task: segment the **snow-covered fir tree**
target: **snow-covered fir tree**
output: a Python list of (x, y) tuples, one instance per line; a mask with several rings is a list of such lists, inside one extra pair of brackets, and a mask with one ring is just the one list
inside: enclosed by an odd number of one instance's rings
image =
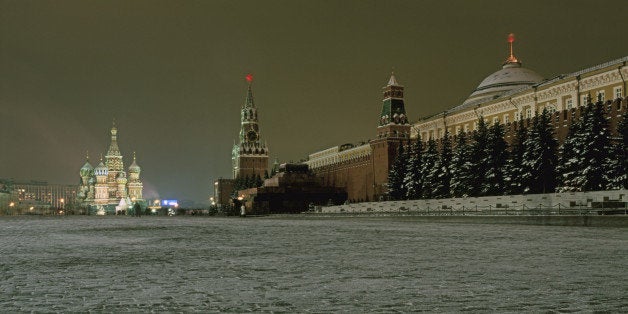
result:
[(389, 172), (388, 177), (387, 194), (390, 199), (395, 200), (399, 200), (405, 198), (406, 192), (403, 181), (405, 177), (407, 160), (408, 160), (408, 156), (405, 151), (404, 146), (401, 142), (397, 152), (397, 156)]
[(434, 168), (438, 170), (437, 171), (435, 181), (433, 184), (433, 190), (432, 194), (434, 198), (446, 198), (451, 196), (450, 184), (451, 178), (451, 163), (452, 157), (451, 136), (447, 130), (441, 142), (441, 148), (439, 158)]
[(504, 138), (505, 132), (502, 124), (494, 123), (488, 130), (487, 144), (485, 147), (485, 151), (483, 163), (486, 171), (483, 175), (484, 180), (483, 180), (481, 188), (480, 195), (501, 195), (505, 193), (504, 175), (504, 171), (507, 159), (507, 144)]
[(545, 108), (541, 114), (536, 114), (533, 119), (532, 125), (529, 129), (527, 137), (524, 143), (526, 149), (523, 155), (523, 169), (522, 178), (524, 182), (524, 193), (535, 194), (553, 192), (556, 187), (556, 174), (557, 158), (556, 153), (558, 144), (553, 134), (553, 127), (551, 124), (551, 117)]
[(423, 190), (422, 171), (422, 158), (423, 144), (419, 135), (415, 142), (411, 144), (408, 153), (408, 162), (407, 162), (405, 175), (403, 183), (405, 187), (407, 199), (417, 199), (421, 198)]
[(582, 120), (582, 124), (580, 128), (580, 134), (577, 138), (582, 149), (575, 149), (578, 155), (577, 159), (578, 163), (575, 168), (577, 169), (574, 180), (579, 191), (588, 191), (603, 190), (608, 186), (609, 182), (606, 175), (609, 170), (609, 158), (614, 158), (610, 155), (611, 149), (610, 134), (607, 121), (604, 115), (604, 104), (601, 100), (596, 103), (587, 105)]
[(486, 176), (488, 169), (488, 157), (486, 149), (489, 143), (489, 137), (487, 125), (483, 117), (480, 117), (478, 121), (477, 127), (472, 136), (473, 140), (471, 144), (471, 160), (469, 161), (473, 163), (472, 169), (474, 170), (470, 173), (471, 179), (470, 184), (471, 184), (469, 196), (476, 196), (485, 195), (482, 191), (486, 180)]
[(474, 164), (471, 159), (471, 149), (467, 141), (466, 133), (461, 130), (455, 138), (456, 144), (453, 153), (451, 164), (451, 176), (450, 187), (452, 196), (459, 197), (468, 196), (470, 192), (471, 178), (472, 180), (471, 174), (474, 170), (473, 168)]
[(525, 150), (524, 144), (527, 134), (527, 130), (524, 124), (524, 120), (522, 119), (515, 123), (516, 130), (511, 147), (511, 150), (508, 156), (507, 162), (504, 168), (504, 176), (505, 192), (510, 195), (521, 194), (523, 193), (522, 169), (523, 154)]
[(628, 114), (624, 114), (621, 122), (619, 123), (617, 128), (618, 136), (615, 147), (612, 154), (608, 154), (616, 160), (611, 170), (612, 176), (609, 180), (609, 188), (614, 189), (621, 188), (628, 189)]
[(606, 189), (612, 190), (613, 189), (628, 189), (628, 114), (624, 114), (621, 121), (617, 124), (617, 138), (611, 140), (611, 149), (607, 154), (607, 158), (606, 163), (607, 171), (605, 174), (605, 179), (607, 183)]
[(427, 147), (423, 155), (422, 163), (421, 180), (423, 183), (423, 198), (433, 198), (433, 186), (437, 180), (438, 174), (439, 169), (435, 167), (439, 157), (436, 141), (430, 138), (427, 143)]
[(579, 152), (583, 150), (584, 144), (581, 138), (582, 119), (574, 119), (569, 126), (568, 134), (559, 149), (559, 162), (557, 167), (558, 177), (558, 186), (557, 191), (559, 192), (578, 191), (581, 184), (578, 180), (579, 176), (578, 172), (580, 171), (579, 167), (583, 163)]

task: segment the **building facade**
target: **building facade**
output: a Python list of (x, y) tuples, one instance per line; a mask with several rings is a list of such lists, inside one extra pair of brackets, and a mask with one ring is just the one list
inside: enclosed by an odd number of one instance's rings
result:
[(353, 202), (381, 200), (387, 192), (388, 173), (395, 159), (399, 145), (408, 143), (410, 139), (411, 127), (406, 114), (404, 96), (404, 87), (398, 83), (393, 72), (383, 92), (382, 108), (376, 132), (377, 138), (366, 143), (362, 143), (358, 145), (346, 144), (326, 149), (309, 155), (306, 163), (314, 174), (320, 177), (325, 186), (341, 188), (346, 190), (349, 201)]
[(100, 163), (94, 168), (89, 161), (89, 156), (86, 156), (86, 162), (79, 171), (80, 179), (80, 183), (77, 195), (77, 202), (80, 207), (87, 207), (101, 214), (109, 213), (117, 213), (121, 211), (127, 211), (134, 203), (138, 203), (145, 207), (143, 196), (143, 184), (140, 178), (141, 169), (137, 163), (135, 153), (133, 155), (133, 162), (129, 167), (127, 172), (124, 168), (123, 157), (118, 146), (117, 139), (117, 130), (115, 122), (110, 132), (111, 136), (111, 142), (104, 161), (101, 156)]
[[(515, 128), (515, 121), (531, 119), (545, 109), (552, 115), (557, 139), (562, 142), (567, 134), (571, 121), (578, 118), (582, 109), (590, 102), (602, 101), (606, 103), (606, 112), (611, 132), (615, 132), (619, 120), (626, 111), (625, 94), (628, 75), (628, 56), (568, 74), (562, 74), (550, 79), (544, 79), (533, 71), (523, 67), (521, 62), (513, 54), (511, 49), (510, 55), (503, 64), (502, 68), (488, 76), (463, 103), (444, 112), (419, 120), (413, 124), (412, 138), (417, 138), (419, 134), (423, 140), (444, 138), (445, 131), (454, 134), (474, 131), (477, 127), (480, 116), (489, 124), (498, 123), (503, 124), (507, 132), (507, 138), (512, 136)], [(511, 47), (514, 40), (509, 38)]]
[(0, 193), (4, 193), (0, 197), (0, 211), (4, 210), (6, 214), (35, 213), (61, 213), (64, 211), (73, 209), (77, 193), (77, 185), (53, 184), (43, 181), (30, 180), (19, 181), (0, 179)]
[(267, 144), (261, 140), (258, 119), (258, 111), (255, 105), (251, 86), (253, 79), (251, 75), (247, 75), (248, 87), (245, 103), (241, 109), (241, 127), (239, 135), (239, 142), (234, 145), (232, 153), (232, 162), (233, 178), (247, 178), (253, 176), (265, 177), (263, 176), (268, 173), (268, 161), (269, 161)]
[(628, 56), (569, 74), (559, 75), (550, 79), (545, 79), (534, 71), (523, 67), (522, 62), (513, 53), (514, 36), (510, 35), (508, 40), (510, 44), (510, 52), (501, 69), (486, 77), (464, 102), (444, 112), (420, 120), (410, 125), (407, 120), (403, 98), (403, 90), (393, 74), (384, 90), (384, 97), (376, 139), (359, 145), (345, 144), (310, 154), (306, 162), (326, 186), (342, 187), (347, 190), (349, 201), (370, 201), (383, 199), (387, 191), (388, 174), (397, 154), (398, 146), (417, 140), (442, 139), (446, 133), (473, 132), (478, 126), (479, 119), (483, 118), (489, 124), (500, 123), (505, 125), (507, 142), (515, 135), (517, 121), (524, 120), (524, 124), (528, 124), (534, 116), (545, 109), (551, 113), (556, 137), (560, 143), (565, 139), (571, 122), (579, 118), (588, 102), (601, 101), (605, 102), (605, 112), (612, 133), (616, 133), (618, 123), (627, 110), (628, 100), (625, 95), (628, 73)]

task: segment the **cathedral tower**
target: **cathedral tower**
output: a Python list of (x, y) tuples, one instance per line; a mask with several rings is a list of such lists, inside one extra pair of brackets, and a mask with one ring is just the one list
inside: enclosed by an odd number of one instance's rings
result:
[(233, 178), (244, 178), (252, 176), (258, 176), (263, 177), (264, 173), (268, 171), (268, 150), (266, 144), (262, 142), (259, 134), (258, 117), (257, 109), (255, 105), (251, 88), (253, 79), (250, 74), (246, 76), (248, 83), (248, 89), (245, 103), (241, 109), (241, 129), (239, 135), (239, 143), (234, 145), (232, 153)]
[(135, 153), (133, 155), (133, 161), (128, 170), (129, 174), (128, 183), (128, 195), (131, 199), (134, 202), (143, 200), (143, 196), (142, 192), (143, 188), (143, 184), (141, 180), (140, 181), (140, 176), (141, 168), (137, 165)]
[(109, 204), (109, 198), (108, 185), (107, 181), (109, 172), (107, 166), (103, 163), (102, 158), (102, 154), (101, 157), (100, 162), (94, 170), (94, 174), (96, 179), (95, 186), (95, 196), (94, 198), (95, 204)]
[[(109, 199), (118, 199), (126, 196), (126, 191), (120, 190), (118, 180), (120, 176), (124, 176), (123, 157), (120, 152), (117, 141), (117, 130), (114, 119), (112, 128), (110, 132), (111, 134), (111, 141), (106, 157), (105, 155), (106, 160), (105, 164), (108, 169), (107, 183), (109, 188)], [(126, 184), (126, 178), (123, 178), (124, 183)]]

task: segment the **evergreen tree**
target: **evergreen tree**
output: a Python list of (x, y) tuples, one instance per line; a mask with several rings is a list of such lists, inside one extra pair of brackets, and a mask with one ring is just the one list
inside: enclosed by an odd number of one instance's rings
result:
[(434, 184), (432, 193), (434, 198), (447, 198), (451, 196), (450, 182), (451, 180), (451, 168), (452, 156), (451, 137), (448, 131), (446, 131), (441, 143), (441, 147), (440, 154), (439, 158), (434, 168), (437, 170), (436, 178), (436, 182)]
[(235, 178), (233, 184), (233, 191), (231, 194), (232, 197), (236, 197), (238, 192), (239, 191), (244, 189), (244, 181), (242, 177), (243, 176), (239, 176)]
[(610, 169), (608, 179), (609, 184), (608, 188), (611, 189), (622, 189), (620, 188), (628, 189), (628, 114), (624, 113), (622, 121), (618, 125), (617, 130), (619, 138), (613, 146), (613, 151), (608, 155), (609, 159), (609, 167)]
[(557, 142), (553, 135), (553, 127), (551, 124), (551, 117), (545, 108), (542, 113), (536, 115), (533, 119), (532, 127), (530, 128), (524, 145), (526, 149), (523, 156), (523, 167), (524, 193), (535, 194), (553, 192), (556, 187), (556, 174), (557, 158), (556, 154), (557, 148)]
[(489, 162), (486, 148), (487, 148), (489, 140), (489, 135), (487, 126), (483, 117), (480, 117), (478, 123), (478, 127), (473, 133), (473, 141), (471, 145), (471, 159), (468, 161), (474, 164), (469, 166), (474, 170), (469, 173), (471, 179), (470, 183), (471, 183), (469, 196), (477, 196), (484, 195), (483, 190), (486, 180), (486, 176), (488, 169), (488, 164)]
[(423, 148), (422, 141), (419, 135), (415, 142), (409, 147), (407, 165), (406, 163), (405, 176), (403, 182), (406, 192), (405, 198), (409, 199), (419, 199), (422, 195), (423, 188), (422, 173), (422, 154)]
[(466, 134), (461, 130), (456, 137), (456, 145), (454, 149), (451, 164), (451, 176), (450, 187), (452, 196), (457, 197), (461, 197), (468, 196), (471, 191), (470, 187), (472, 178), (473, 164), (471, 161), (471, 148), (467, 140)]
[(261, 187), (263, 185), (263, 181), (260, 175), (258, 173), (255, 178), (255, 183), (254, 187)]
[(270, 178), (268, 170), (265, 170), (264, 173), (264, 180), (267, 179), (269, 179)]
[(397, 155), (389, 171), (388, 179), (388, 183), (387, 185), (388, 189), (387, 193), (390, 199), (394, 200), (398, 200), (403, 199), (406, 195), (406, 190), (403, 183), (404, 177), (405, 179), (406, 166), (408, 158), (407, 154), (405, 152), (404, 146), (401, 142), (398, 148)]
[(437, 184), (438, 170), (436, 167), (437, 162), (439, 158), (436, 141), (431, 138), (427, 143), (427, 147), (423, 155), (422, 164), (422, 171), (421, 176), (424, 188), (423, 189), (423, 197), (427, 199), (434, 198), (434, 186)]
[(486, 173), (483, 174), (484, 180), (481, 190), (481, 195), (501, 195), (505, 193), (504, 171), (507, 160), (507, 144), (504, 138), (505, 132), (502, 124), (495, 123), (489, 128), (488, 133), (487, 144), (485, 147), (485, 160), (484, 165), (486, 169)]
[(600, 101), (595, 104), (589, 105), (585, 111), (581, 133), (581, 140), (584, 144), (580, 159), (583, 163), (581, 167), (580, 177), (581, 181), (581, 190), (585, 191), (602, 190), (606, 188), (609, 184), (606, 175), (609, 169), (609, 164), (608, 157), (611, 150), (610, 133), (608, 129), (608, 122), (604, 116), (604, 103)]
[(249, 175), (251, 176), (246, 176), (244, 185), (244, 189), (247, 189), (253, 187), (255, 184), (255, 179), (254, 175)]
[(578, 180), (581, 165), (583, 162), (581, 159), (581, 154), (577, 153), (584, 149), (584, 142), (581, 138), (582, 119), (578, 119), (570, 124), (568, 133), (564, 141), (559, 150), (559, 163), (557, 167), (559, 186), (557, 190), (560, 192), (575, 191), (580, 190), (581, 181), (580, 183)]
[(513, 195), (523, 193), (523, 183), (522, 176), (523, 178), (522, 170), (523, 154), (525, 150), (524, 144), (527, 134), (527, 130), (524, 124), (524, 120), (520, 119), (516, 125), (516, 131), (507, 162), (505, 166), (504, 177), (504, 181), (506, 194)]

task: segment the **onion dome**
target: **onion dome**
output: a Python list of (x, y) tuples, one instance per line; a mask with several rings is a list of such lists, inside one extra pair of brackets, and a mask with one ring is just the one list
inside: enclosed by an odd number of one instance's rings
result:
[(484, 79), (469, 97), (465, 100), (464, 104), (481, 100), (489, 100), (497, 98), (510, 91), (516, 90), (536, 84), (544, 80), (544, 78), (532, 70), (522, 67), (522, 63), (513, 54), (512, 49), (512, 45), (514, 41), (514, 34), (510, 34), (508, 40), (510, 47), (510, 55), (504, 63), (501, 70), (495, 72)]
[(98, 176), (107, 176), (108, 174), (108, 169), (103, 162), (101, 157), (100, 163), (97, 166), (94, 170), (95, 175)]
[(93, 166), (89, 163), (89, 155), (87, 155), (86, 158), (86, 162), (82, 167), (80, 170), (80, 176), (83, 177), (91, 176), (92, 175), (94, 170)]
[(129, 167), (129, 172), (132, 173), (140, 173), (141, 169), (138, 165), (137, 166), (135, 151), (133, 154), (133, 161), (131, 165)]
[(124, 172), (120, 172), (117, 177), (116, 180), (116, 182), (121, 183), (126, 183), (127, 181), (126, 173)]

